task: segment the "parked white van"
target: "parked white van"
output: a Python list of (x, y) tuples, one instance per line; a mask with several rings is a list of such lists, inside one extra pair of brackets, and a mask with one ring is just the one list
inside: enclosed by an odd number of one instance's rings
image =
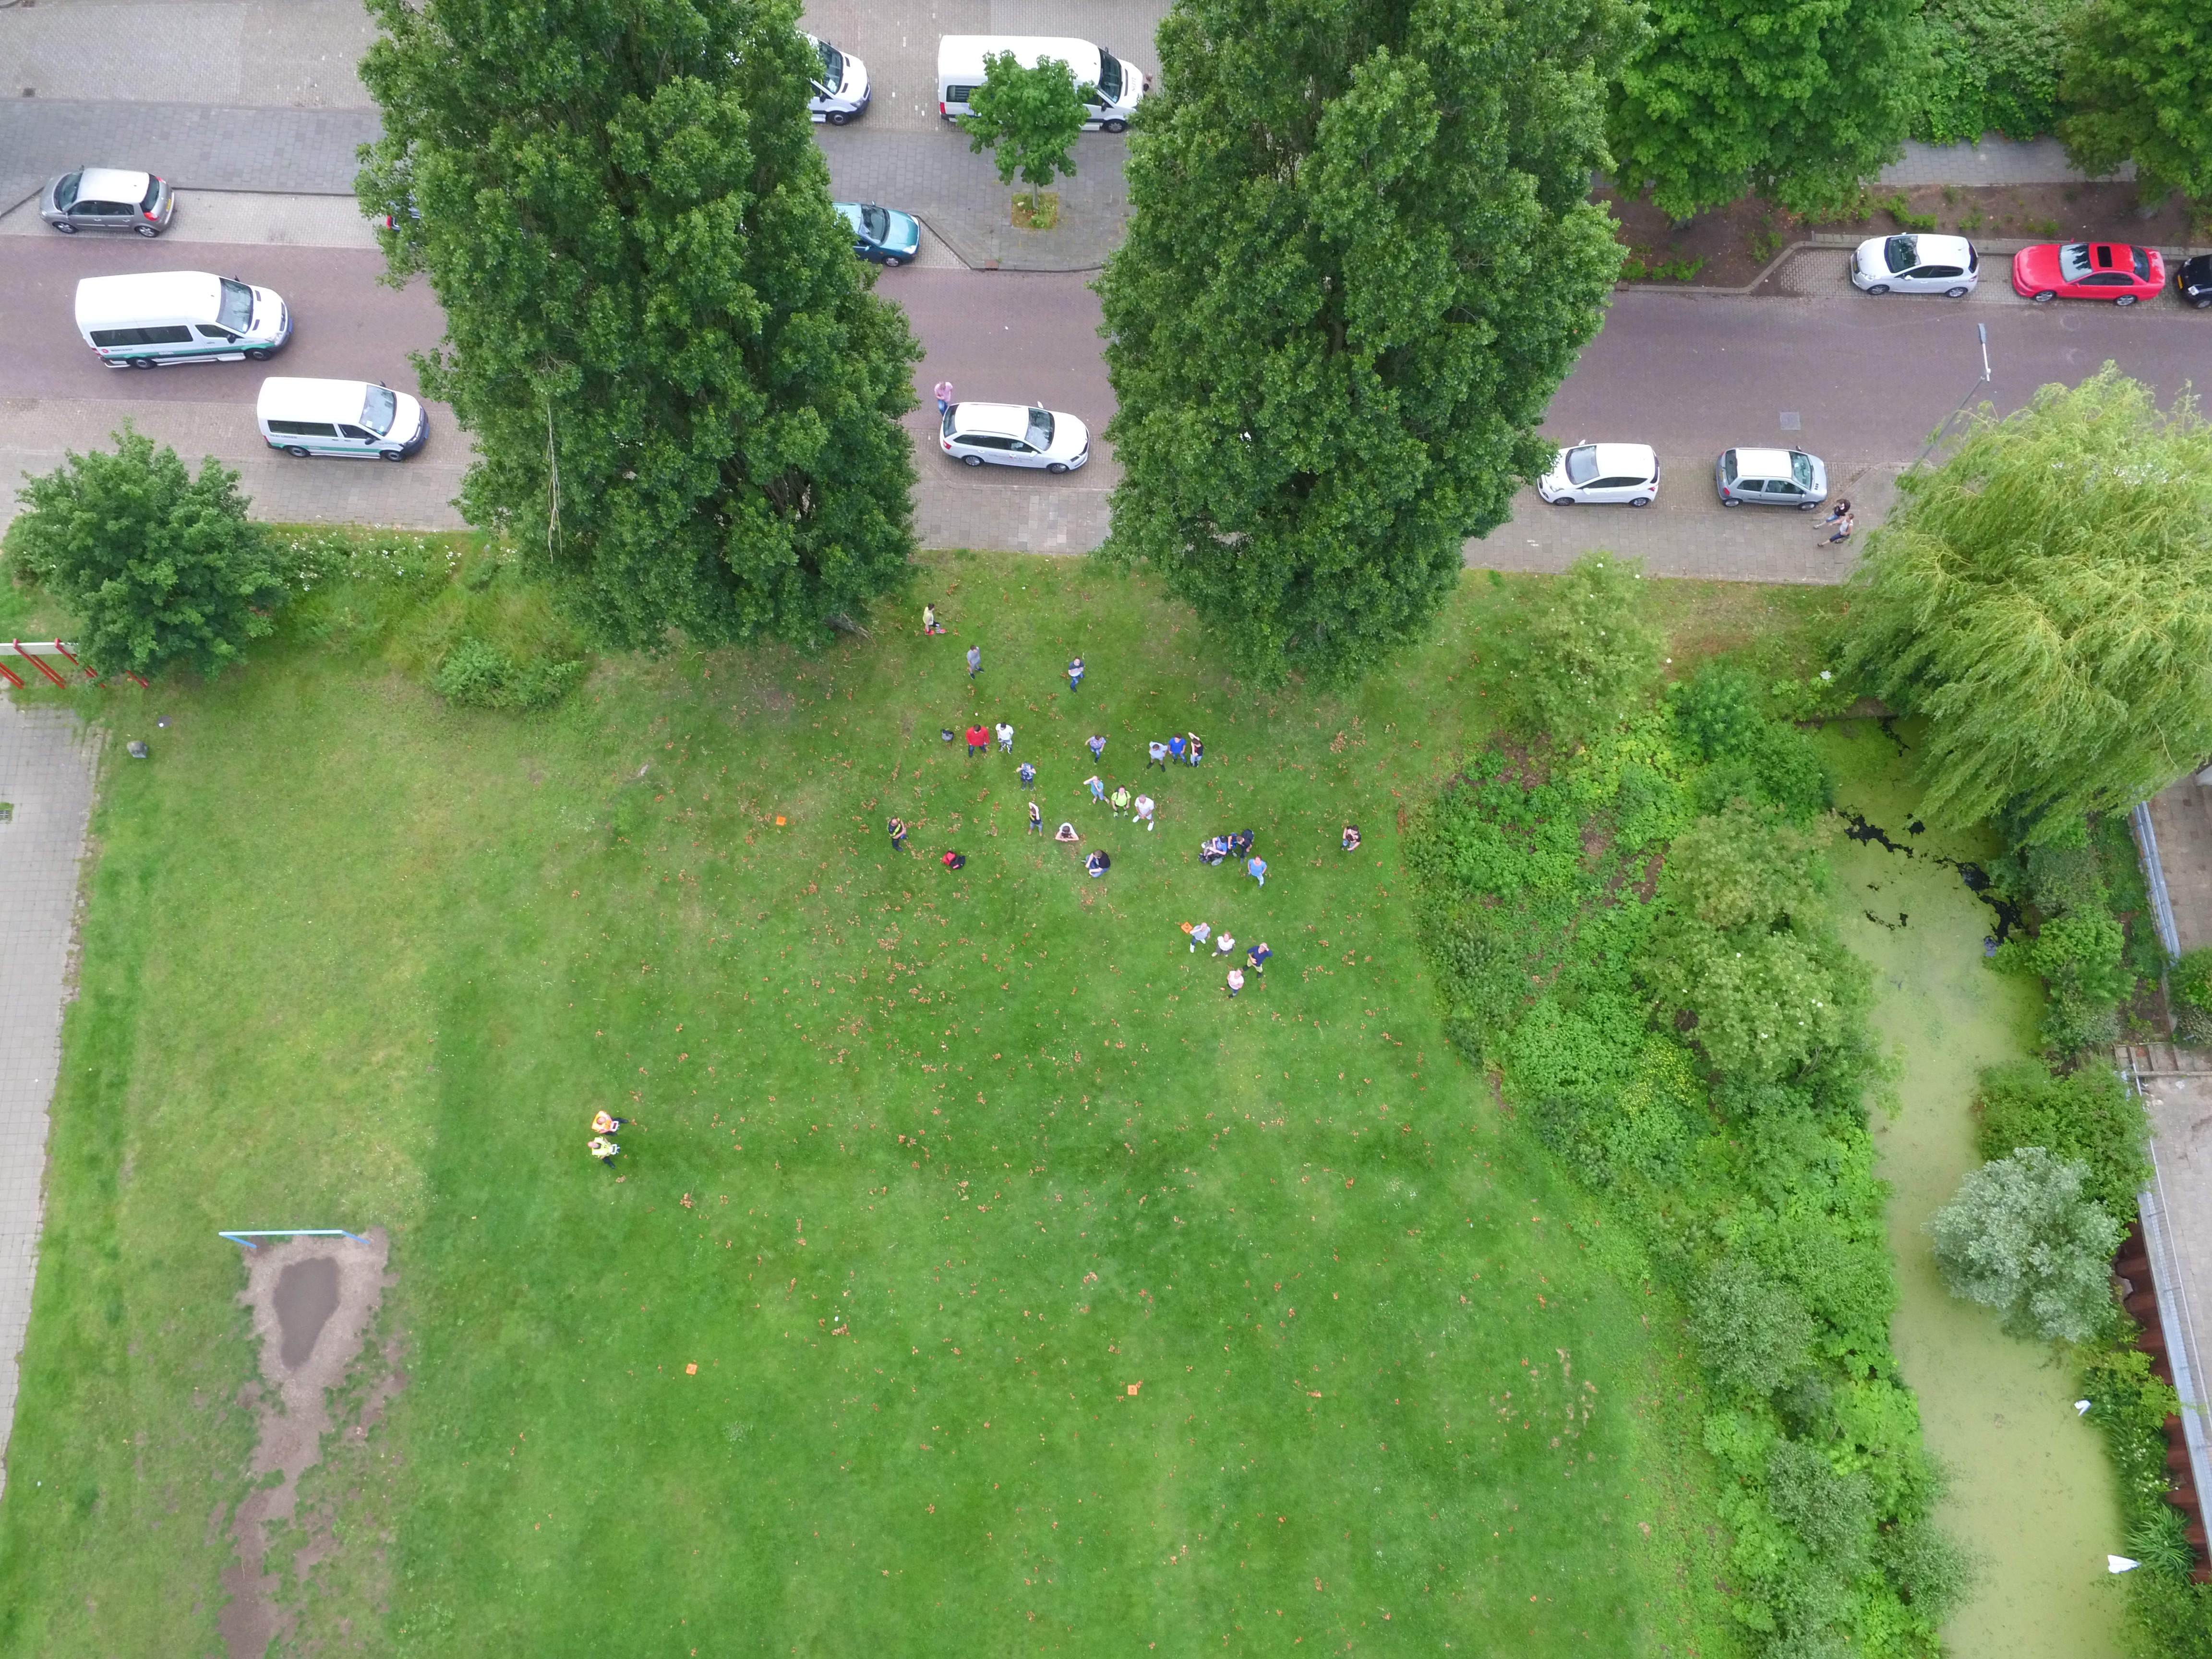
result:
[(320, 455), (400, 461), (422, 448), (428, 437), (427, 412), (418, 399), (375, 382), (273, 377), (264, 380), (256, 407), (260, 431), (270, 447), (299, 458)]
[(984, 81), (986, 56), (1011, 52), (1024, 68), (1031, 68), (1048, 58), (1067, 63), (1079, 86), (1084, 88), (1091, 107), (1085, 129), (1123, 131), (1152, 81), (1141, 70), (1092, 43), (1072, 38), (950, 35), (940, 38), (938, 64), (939, 114), (950, 121), (969, 112), (969, 99)]
[(208, 361), (266, 361), (288, 341), (292, 326), (287, 306), (275, 291), (204, 272), (172, 271), (84, 278), (77, 285), (74, 311), (80, 334), (111, 368), (150, 369), (161, 363)]

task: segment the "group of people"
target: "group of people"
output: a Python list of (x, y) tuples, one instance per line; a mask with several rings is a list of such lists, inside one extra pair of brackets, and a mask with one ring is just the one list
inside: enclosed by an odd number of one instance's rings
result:
[[(971, 724), (965, 731), (964, 736), (969, 758), (988, 751), (994, 735), (1000, 754), (1012, 755), (1013, 747), (1014, 729), (1010, 724), (1001, 721), (993, 729), (980, 724)], [(1021, 769), (1025, 787), (1034, 777), (1034, 768), (1024, 762)], [(941, 738), (949, 742), (952, 735), (950, 728), (941, 728)]]
[(1156, 765), (1165, 772), (1170, 761), (1181, 762), (1194, 767), (1201, 763), (1203, 753), (1202, 743), (1197, 733), (1193, 732), (1172, 736), (1165, 742), (1153, 740), (1148, 744), (1147, 769)]
[[(1232, 998), (1241, 993), (1246, 983), (1246, 969), (1263, 979), (1267, 963), (1272, 958), (1272, 950), (1263, 940), (1247, 947), (1243, 965), (1231, 964), (1225, 981), (1226, 994)], [(1182, 929), (1189, 939), (1189, 949), (1193, 953), (1212, 938), (1214, 958), (1233, 957), (1237, 941), (1228, 932), (1214, 935), (1209, 923), (1202, 921), (1181, 923)]]
[(587, 1145), (587, 1150), (592, 1157), (605, 1165), (611, 1165), (620, 1152), (620, 1146), (609, 1137), (622, 1129), (626, 1121), (614, 1117), (603, 1110), (596, 1111), (592, 1121), (592, 1135)]
[(1846, 541), (1855, 530), (1855, 520), (1850, 501), (1846, 498), (1838, 501), (1827, 517), (1820, 521), (1820, 527), (1837, 526), (1822, 544), (1832, 544)]

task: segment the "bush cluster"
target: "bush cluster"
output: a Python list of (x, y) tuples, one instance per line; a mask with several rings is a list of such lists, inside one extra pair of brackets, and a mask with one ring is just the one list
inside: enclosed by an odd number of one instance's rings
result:
[(1998, 891), (2024, 904), (2024, 925), (1990, 959), (1996, 969), (2033, 974), (2043, 980), (2048, 995), (2040, 1030), (2045, 1048), (2057, 1060), (2112, 1045), (2120, 1036), (2123, 1010), (2145, 977), (2155, 981), (2164, 966), (2135, 848), (2124, 817), (2103, 813), (2093, 818), (2075, 817), (2039, 826), (2036, 840), (1994, 861), (1990, 873)]
[[(1744, 675), (1710, 668), (1654, 707), (1645, 689), (1615, 683), (1583, 710), (1623, 709), (1570, 755), (1494, 751), (1423, 807), (1410, 839), (1430, 952), (1439, 970), (1453, 1041), (1472, 1060), (1498, 1068), (1507, 1097), (1550, 1148), (1634, 1229), (1656, 1273), (1681, 1297), (1708, 1385), (1704, 1442), (1729, 1476), (1735, 1613), (1762, 1653), (1935, 1653), (1939, 1625), (1966, 1589), (1965, 1557), (1929, 1520), (1940, 1481), (1922, 1447), (1917, 1407), (1887, 1345), (1895, 1291), (1864, 1109), (1882, 1071), (1865, 1025), (1869, 979), (1828, 926), (1827, 868), (1814, 824), (1831, 788), (1815, 753)], [(1622, 636), (1599, 612), (1582, 621), (1585, 638)]]
[(1923, 106), (1913, 137), (1933, 143), (1978, 143), (1991, 131), (2013, 139), (2027, 139), (2051, 131), (2058, 117), (2058, 70), (2066, 22), (2083, 0), (1930, 0), (1924, 11), (1929, 60)]

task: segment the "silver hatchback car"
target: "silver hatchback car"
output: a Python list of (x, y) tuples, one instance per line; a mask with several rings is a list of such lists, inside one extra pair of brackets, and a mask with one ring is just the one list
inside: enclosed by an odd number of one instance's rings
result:
[(147, 238), (157, 237), (170, 223), (174, 210), (174, 192), (166, 179), (144, 172), (85, 167), (51, 180), (40, 198), (39, 216), (58, 232), (68, 234), (88, 230), (131, 231)]
[(1733, 508), (1746, 503), (1811, 509), (1826, 500), (1828, 489), (1825, 464), (1814, 455), (1793, 450), (1742, 447), (1724, 451), (1716, 463), (1717, 489), (1723, 507)]

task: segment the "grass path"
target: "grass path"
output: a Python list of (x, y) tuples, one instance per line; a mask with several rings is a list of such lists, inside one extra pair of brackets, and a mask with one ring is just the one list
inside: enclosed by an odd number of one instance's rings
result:
[(1979, 1067), (2033, 1050), (2039, 997), (2033, 981), (1990, 974), (1980, 952), (1993, 915), (1940, 859), (1979, 860), (2001, 849), (1984, 837), (1905, 834), (1917, 797), (1895, 748), (1864, 722), (1856, 742), (1831, 737), (1827, 750), (1843, 781), (1838, 800), (1913, 849), (1911, 859), (1871, 843), (1840, 843), (1836, 854), (1846, 942), (1876, 969), (1875, 1028), (1901, 1062), (1899, 1115), (1875, 1122), (1882, 1176), (1894, 1188), (1887, 1215), (1902, 1292), (1894, 1338), (1905, 1375), (1917, 1394), (1928, 1446), (1953, 1474), (1953, 1491), (1938, 1516), (1983, 1561), (1975, 1595), (1945, 1628), (1948, 1648), (1960, 1659), (2118, 1659), (2121, 1601), (2104, 1570), (2104, 1553), (2119, 1547), (2119, 1521), (2110, 1465), (2096, 1432), (2075, 1419), (2074, 1372), (2050, 1347), (2004, 1335), (1990, 1310), (1952, 1299), (1942, 1286), (1922, 1225), (1978, 1162), (1969, 1105)]
[[(532, 721), (448, 712), (375, 653), (287, 643), (243, 675), (112, 705), (120, 738), (169, 713), (152, 765), (112, 764), (55, 1133), (49, 1225), (0, 1535), (0, 1649), (149, 1655), (211, 1651), (249, 1428), (240, 1268), (218, 1227), (384, 1224), (394, 1241), (381, 1334), (407, 1377), (383, 1420), (305, 1479), (301, 1528), (279, 1543), (299, 1635), (325, 1652), (738, 1655), (883, 1650), (1283, 1652), (1386, 1639), (1476, 1654), (1730, 1652), (1689, 1366), (1624, 1255), (1446, 1052), (1397, 881), (1395, 816), (1487, 729), (1471, 671), (1504, 590), (1471, 578), (1437, 643), (1351, 700), (1237, 694), (1152, 590), (1068, 561), (952, 557), (924, 583), (959, 631), (931, 642), (888, 631), (807, 660), (770, 652), (609, 665), (559, 714)], [(1206, 766), (1152, 780), (1161, 829), (1141, 834), (1083, 798), (1088, 733), (1107, 735), (1106, 778), (1142, 785), (1142, 742), (1176, 726), (1206, 736)], [(1013, 762), (938, 741), (974, 714), (1012, 720), (1047, 809), (1115, 855), (1105, 882), (1085, 881), (1071, 850), (1025, 836)], [(1790, 620), (1819, 597), (1673, 586), (1678, 651)], [(1276, 951), (1265, 981), (1232, 1002), (1176, 924), (1201, 919)], [(1253, 827), (1272, 868), (1266, 888), (1191, 856), (1202, 833)], [(583, 1153), (595, 1107), (634, 1117), (618, 1178)], [(915, 829), (902, 857), (881, 833), (893, 810)], [(1091, 674), (1073, 697), (1060, 669), (1079, 649)], [(980, 641), (986, 668), (971, 694), (960, 654)], [(1368, 833), (1356, 859), (1335, 850), (1346, 820)]]

